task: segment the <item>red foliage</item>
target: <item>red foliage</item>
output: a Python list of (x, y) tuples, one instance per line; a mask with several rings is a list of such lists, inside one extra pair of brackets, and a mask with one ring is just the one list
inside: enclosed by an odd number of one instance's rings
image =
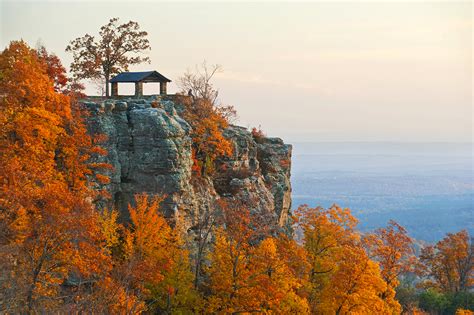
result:
[(288, 159), (281, 159), (279, 163), (281, 167), (286, 169), (290, 167), (291, 163), (292, 162)]
[(49, 77), (54, 83), (54, 90), (57, 92), (63, 92), (66, 87), (68, 80), (66, 76), (66, 70), (63, 66), (60, 60), (54, 53), (49, 53), (43, 45), (36, 50), (39, 58), (46, 64), (46, 72)]

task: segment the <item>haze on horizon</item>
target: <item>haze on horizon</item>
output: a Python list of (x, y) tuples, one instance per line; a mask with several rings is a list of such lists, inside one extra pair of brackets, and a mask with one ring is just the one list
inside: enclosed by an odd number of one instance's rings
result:
[[(268, 135), (281, 137), (287, 142), (308, 141), (337, 141), (472, 142), (473, 131), (472, 92), (472, 2), (378, 2), (254, 3), (59, 2), (43, 1), (28, 2), (0, 0), (0, 46), (2, 50), (12, 40), (23, 39), (33, 47), (40, 40), (49, 51), (56, 53), (67, 67), (72, 59), (64, 50), (69, 41), (86, 33), (93, 34), (112, 17), (119, 17), (122, 22), (137, 21), (149, 34), (151, 63), (133, 67), (130, 71), (157, 70), (174, 81), (187, 70), (204, 61), (223, 65), (224, 71), (216, 77), (215, 84), (219, 87), (223, 102), (234, 105), (239, 113), (239, 124), (249, 127), (260, 126)], [(168, 92), (177, 91), (173, 83)], [(96, 93), (90, 85), (87, 92)]]

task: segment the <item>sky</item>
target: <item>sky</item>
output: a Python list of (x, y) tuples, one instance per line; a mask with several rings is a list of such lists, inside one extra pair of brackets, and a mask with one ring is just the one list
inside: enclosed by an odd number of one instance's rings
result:
[[(247, 127), (260, 127), (269, 136), (282, 137), (286, 142), (367, 141), (398, 142), (473, 142), (472, 78), (472, 2), (381, 1), (377, 2), (349, 1), (326, 1), (293, 3), (279, 2), (182, 2), (96, 1), (72, 2), (36, 1), (32, 2), (0, 0), (0, 48), (6, 47), (11, 40), (23, 39), (33, 47), (39, 41), (59, 56), (67, 67), (73, 58), (64, 50), (70, 40), (88, 33), (94, 35), (111, 17), (119, 17), (121, 21), (134, 20), (148, 33), (152, 49), (148, 54), (152, 63), (131, 67), (131, 71), (156, 70), (175, 81), (187, 70), (206, 60), (210, 64), (221, 64), (224, 71), (216, 76), (214, 83), (219, 89), (221, 103), (234, 105), (238, 112), (238, 124)], [(158, 86), (149, 85), (144, 91), (157, 93)], [(172, 82), (167, 91), (172, 94), (178, 88)], [(88, 94), (96, 93), (92, 85), (88, 85)]]

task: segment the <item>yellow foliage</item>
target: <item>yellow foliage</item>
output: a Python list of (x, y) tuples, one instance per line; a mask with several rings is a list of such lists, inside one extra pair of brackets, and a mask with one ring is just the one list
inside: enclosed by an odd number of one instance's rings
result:
[[(184, 246), (178, 224), (174, 230), (170, 227), (160, 211), (160, 204), (164, 198), (160, 197), (150, 198), (147, 194), (135, 195), (135, 206), (129, 206), (130, 224), (125, 228), (123, 240), (121, 245), (123, 253), (122, 257), (117, 257), (117, 266), (115, 272), (115, 283), (120, 283), (120, 292), (129, 295), (131, 300), (135, 301), (135, 305), (140, 302), (146, 310), (161, 313), (190, 313), (200, 302), (199, 295), (193, 289), (193, 276), (189, 262), (188, 253)], [(116, 212), (105, 212), (104, 226), (109, 244), (113, 246), (117, 239), (116, 216)], [(121, 301), (117, 301), (112, 305), (122, 305)], [(153, 301), (149, 305), (146, 301)]]
[(120, 244), (120, 239), (119, 241), (120, 236), (119, 231), (122, 227), (121, 225), (117, 223), (118, 215), (118, 211), (112, 210), (104, 209), (99, 218), (99, 222), (105, 241), (105, 246), (110, 252)]
[(360, 236), (355, 229), (357, 221), (351, 214), (349, 209), (343, 209), (335, 205), (328, 209), (301, 206), (296, 212), (296, 220), (304, 235), (304, 244), (311, 267), (309, 274), (309, 283), (307, 287), (311, 309), (314, 314), (390, 314), (399, 313), (399, 305), (388, 305), (381, 297), (383, 293), (387, 291), (387, 285), (381, 276), (378, 264), (370, 259), (365, 250)]
[[(298, 277), (300, 269), (292, 260), (300, 253), (293, 251), (298, 246), (292, 246), (287, 238), (276, 238), (268, 236), (259, 242), (260, 232), (255, 224), (256, 220), (250, 220), (249, 210), (239, 208), (227, 214), (229, 219), (226, 223), (226, 229), (218, 228), (215, 234), (215, 244), (209, 258), (211, 264), (208, 271), (210, 281), (209, 286), (212, 292), (207, 301), (207, 312), (213, 313), (252, 312), (283, 314), (293, 313), (298, 314), (309, 314), (309, 307), (305, 298), (299, 295), (299, 290), (303, 285), (303, 280)], [(279, 250), (287, 244), (287, 251)]]

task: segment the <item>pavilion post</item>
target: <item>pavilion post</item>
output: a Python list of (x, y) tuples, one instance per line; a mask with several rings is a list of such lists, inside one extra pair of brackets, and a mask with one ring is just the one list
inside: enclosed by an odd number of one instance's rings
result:
[(111, 96), (114, 97), (118, 96), (118, 83), (116, 82), (112, 82), (111, 85)]
[(143, 82), (135, 82), (135, 96), (140, 97), (138, 96), (143, 96)]
[(166, 95), (167, 93), (167, 82), (160, 82), (160, 95)]

